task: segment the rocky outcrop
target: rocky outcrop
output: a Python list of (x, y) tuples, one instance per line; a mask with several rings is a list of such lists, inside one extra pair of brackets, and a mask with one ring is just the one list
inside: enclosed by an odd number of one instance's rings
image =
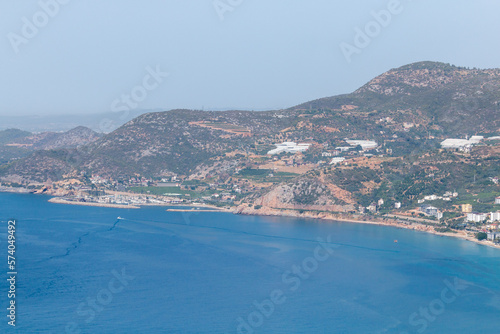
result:
[(330, 186), (315, 178), (300, 178), (288, 183), (279, 184), (266, 193), (255, 198), (253, 202), (254, 206), (259, 206), (265, 209), (284, 209), (304, 211), (319, 211), (342, 212), (354, 211), (354, 206), (346, 203), (339, 199), (338, 194), (333, 193)]

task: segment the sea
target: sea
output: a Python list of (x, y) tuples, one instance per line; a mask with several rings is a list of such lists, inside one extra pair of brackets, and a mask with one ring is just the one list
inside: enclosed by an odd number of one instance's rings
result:
[(293, 333), (500, 333), (500, 250), (455, 238), (445, 237), (394, 227), (279, 217), (243, 216), (219, 212), (167, 212), (165, 207), (146, 207), (139, 209), (122, 209), (78, 206), (49, 203), (49, 196), (0, 193), (0, 272), (1, 333)]

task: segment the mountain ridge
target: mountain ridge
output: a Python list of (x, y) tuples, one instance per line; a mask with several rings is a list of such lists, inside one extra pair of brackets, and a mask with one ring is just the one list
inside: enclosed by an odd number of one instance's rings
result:
[[(188, 177), (201, 166), (231, 159), (230, 155), (237, 153), (246, 156), (263, 156), (278, 141), (308, 141), (316, 144), (342, 142), (342, 138), (361, 139), (375, 139), (394, 151), (413, 152), (435, 147), (438, 143), (417, 139), (429, 137), (440, 138), (499, 132), (500, 128), (500, 69), (481, 70), (464, 68), (436, 62), (419, 62), (388, 71), (376, 77), (352, 93), (315, 100), (288, 109), (259, 112), (239, 111), (208, 112), (182, 109), (144, 114), (128, 122), (116, 130), (91, 142), (72, 153), (61, 153), (58, 155), (78, 154), (78, 163), (61, 161), (61, 175), (83, 170), (101, 175), (125, 178), (138, 174), (148, 177), (161, 177), (173, 172)], [(35, 157), (38, 163), (30, 167), (31, 162), (29, 157), (2, 168), (3, 175), (21, 172), (20, 178), (31, 179), (30, 172), (47, 154), (42, 152)], [(43, 181), (43, 173), (36, 181)]]

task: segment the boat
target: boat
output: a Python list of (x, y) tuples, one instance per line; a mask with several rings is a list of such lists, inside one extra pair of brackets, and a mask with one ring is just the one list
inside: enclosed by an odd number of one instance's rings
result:
[(122, 220), (125, 219), (119, 216), (117, 218), (118, 220)]
[(398, 243), (398, 240), (394, 240), (394, 243)]

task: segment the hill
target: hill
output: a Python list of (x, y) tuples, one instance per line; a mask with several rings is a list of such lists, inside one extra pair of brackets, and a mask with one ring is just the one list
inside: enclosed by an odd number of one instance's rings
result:
[(14, 129), (0, 131), (0, 165), (5, 164), (23, 158), (36, 151), (41, 150), (51, 150), (77, 148), (88, 144), (97, 140), (101, 135), (85, 127), (80, 126), (66, 132), (52, 132), (32, 133), (25, 131)]
[(365, 118), (372, 122), (382, 118), (391, 117), (395, 124), (392, 128), (396, 128), (406, 122), (425, 127), (443, 135), (456, 136), (496, 132), (500, 127), (500, 69), (481, 70), (477, 69), (468, 69), (447, 64), (432, 62), (420, 62), (391, 70), (375, 78), (365, 85), (351, 94), (325, 98), (305, 103), (295, 107), (290, 110), (323, 110), (344, 115), (350, 114)]
[(31, 135), (31, 133), (26, 131), (24, 131), (17, 129), (9, 129), (1, 131), (0, 132), (0, 145), (2, 145), (9, 144), (26, 137), (30, 135)]
[(124, 182), (132, 177), (161, 178), (174, 173), (187, 179), (206, 174), (226, 180), (240, 167), (262, 165), (270, 159), (265, 153), (274, 147), (274, 143), (286, 141), (307, 142), (312, 146), (300, 159), (290, 158), (290, 165), (318, 163), (324, 149), (345, 145), (345, 138), (374, 140), (394, 156), (414, 155), (438, 148), (440, 140), (446, 137), (494, 133), (500, 129), (500, 69), (486, 70), (468, 69), (440, 63), (421, 62), (394, 69), (375, 78), (353, 93), (316, 100), (285, 110), (261, 112), (240, 111), (208, 112), (189, 110), (177, 110), (144, 114), (127, 123), (115, 131), (100, 138), (89, 129), (78, 128), (63, 134), (48, 133), (22, 138), (18, 143), (45, 150), (37, 152), (30, 157), (4, 165), (0, 172), (5, 176), (16, 177), (26, 183), (61, 179), (65, 175), (95, 174)]

